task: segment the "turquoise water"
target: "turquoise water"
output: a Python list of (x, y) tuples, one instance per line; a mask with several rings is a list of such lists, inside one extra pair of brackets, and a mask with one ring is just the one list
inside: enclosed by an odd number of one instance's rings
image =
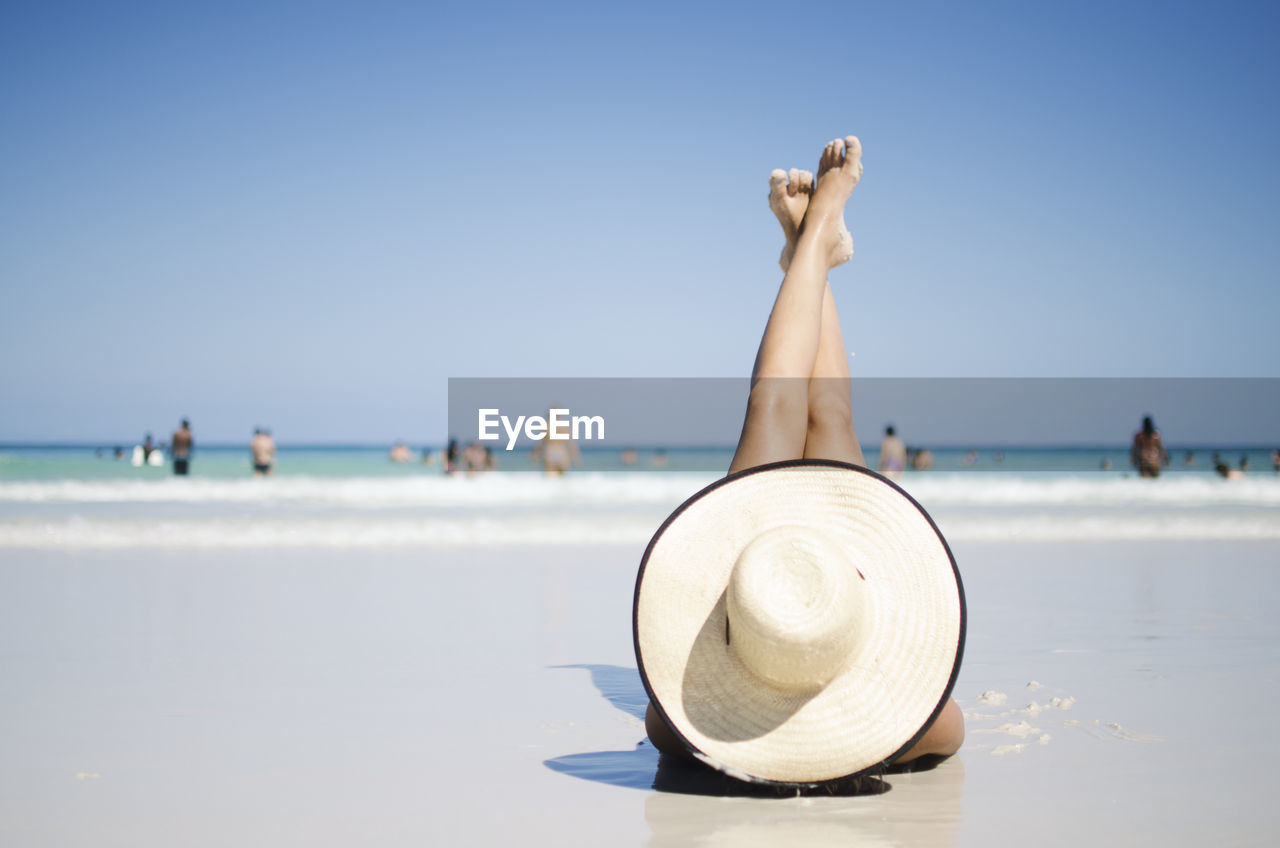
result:
[[(156, 480), (171, 476), (171, 464), (135, 467), (130, 462), (133, 446), (126, 446), (123, 459), (114, 460), (111, 447), (73, 446), (0, 446), (0, 481), (71, 480)], [(1024, 472), (1071, 473), (1100, 471), (1105, 460), (1111, 462), (1110, 475), (1131, 474), (1126, 446), (1103, 447), (997, 448), (935, 448), (933, 472)], [(278, 450), (275, 475), (326, 478), (404, 478), (442, 474), (440, 447), (430, 449), (432, 463), (422, 463), (422, 449), (414, 449), (412, 462), (391, 462), (386, 446), (283, 447)], [(635, 464), (625, 464), (619, 450), (586, 450), (582, 449), (582, 471), (656, 472), (725, 472), (733, 455), (729, 448), (700, 448), (638, 449)], [(239, 479), (252, 475), (248, 448), (240, 446), (201, 447), (191, 459), (191, 477), (221, 480)], [(1247, 456), (1251, 472), (1272, 471), (1270, 448), (1216, 448), (1232, 468), (1239, 468), (1241, 458)], [(1173, 449), (1167, 473), (1198, 472), (1211, 473), (1213, 448), (1193, 446), (1194, 464), (1184, 463), (1185, 448)], [(538, 470), (528, 450), (497, 451), (497, 468), (505, 472)], [(871, 445), (863, 448), (869, 466), (876, 467), (879, 452)]]
[[(273, 477), (253, 478), (246, 447), (203, 447), (193, 456), (190, 476), (176, 477), (168, 465), (137, 467), (90, 447), (0, 447), (0, 548), (92, 549), (115, 548), (429, 547), (442, 545), (643, 544), (673, 508), (724, 474), (732, 455), (728, 449), (638, 450), (634, 465), (626, 465), (617, 451), (584, 450), (582, 467), (559, 479), (538, 474), (527, 452), (500, 453), (496, 472), (445, 475), (437, 462), (391, 463), (385, 447), (282, 447)], [(1187, 467), (1179, 450), (1169, 471), (1156, 480), (1140, 479), (1127, 468), (1127, 451), (1119, 446), (1102, 448), (935, 449), (934, 470), (905, 473), (899, 483), (927, 509), (949, 539), (1280, 539), (1280, 476), (1272, 470), (1269, 449), (1221, 451), (1234, 468), (1246, 454), (1252, 469), (1239, 480), (1224, 480), (1211, 470), (1210, 449), (1195, 449), (1196, 463)], [(1104, 458), (1112, 462), (1112, 471), (1099, 470)], [(874, 468), (877, 453), (868, 450), (867, 461)]]
[[(133, 446), (125, 447), (123, 459), (114, 459), (111, 447), (103, 448), (101, 458), (97, 454), (98, 448), (79, 446), (0, 446), (0, 480), (42, 480), (65, 479), (100, 480), (155, 480), (172, 476), (172, 468), (167, 456), (161, 466), (131, 465)], [(380, 477), (401, 477), (439, 471), (439, 467), (423, 466), (421, 462), (395, 463), (389, 460), (387, 447), (283, 447), (277, 451), (276, 475), (300, 475), (333, 478)], [(227, 480), (252, 476), (252, 466), (248, 448), (243, 446), (200, 446), (190, 460), (190, 476), (201, 478)]]

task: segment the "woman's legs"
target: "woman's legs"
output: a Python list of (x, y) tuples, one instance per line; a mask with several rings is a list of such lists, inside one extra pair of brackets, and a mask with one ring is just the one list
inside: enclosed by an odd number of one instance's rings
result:
[[(808, 423), (803, 457), (808, 458), (832, 459), (861, 465), (865, 463), (852, 423), (850, 378), (837, 309), (828, 283), (824, 291), (817, 355), (808, 386)], [(780, 169), (771, 173), (769, 204), (783, 229), (785, 242), (779, 262), (784, 271), (788, 270), (808, 203), (813, 181), (810, 172), (792, 169), (789, 173)], [(841, 227), (839, 252), (833, 264), (841, 264), (851, 258), (853, 250), (852, 240), (846, 228)]]
[[(846, 259), (842, 208), (861, 176), (860, 145), (853, 136), (829, 143), (822, 154), (818, 174), (797, 232), (795, 248), (768, 321), (753, 368), (752, 385), (742, 433), (729, 473), (767, 463), (808, 456), (811, 409), (810, 387), (816, 370), (822, 376), (837, 367), (830, 361), (837, 345), (846, 383), (848, 374), (839, 333), (824, 345), (820, 343), (824, 327), (837, 320), (826, 281), (827, 270)], [(815, 399), (828, 406), (831, 398), (823, 376)], [(834, 434), (819, 432), (815, 446), (836, 444)], [(798, 180), (794, 191), (788, 186), (789, 198), (805, 192), (807, 180)], [(824, 413), (818, 417), (825, 422), (831, 420)], [(843, 457), (850, 455), (846, 442)], [(770, 182), (777, 185), (777, 171)]]
[(808, 427), (804, 452), (804, 458), (831, 459), (862, 466), (865, 462), (853, 425), (850, 375), (836, 306), (829, 286), (825, 291), (818, 353), (808, 391)]

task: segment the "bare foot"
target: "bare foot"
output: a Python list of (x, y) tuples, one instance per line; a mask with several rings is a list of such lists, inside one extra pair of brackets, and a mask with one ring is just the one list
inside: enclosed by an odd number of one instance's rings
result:
[[(812, 172), (792, 168), (789, 172), (776, 168), (770, 175), (769, 205), (783, 228), (785, 243), (778, 262), (784, 271), (788, 269), (794, 252), (801, 224), (808, 206), (814, 183)], [(841, 219), (840, 225), (841, 247), (837, 259), (832, 266), (843, 264), (853, 255), (853, 245), (851, 236)]]
[(818, 174), (800, 229), (800, 239), (807, 237), (816, 239), (828, 258), (830, 268), (849, 260), (852, 251), (851, 237), (847, 242), (841, 237), (849, 234), (842, 218), (844, 206), (862, 174), (860, 141), (854, 136), (849, 136), (844, 139), (836, 139), (826, 146), (820, 158)]
[(813, 174), (808, 171), (802, 171), (792, 168), (789, 172), (776, 168), (770, 175), (769, 205), (783, 228), (785, 243), (778, 262), (784, 271), (789, 267), (800, 225), (808, 205), (810, 193), (813, 185)]

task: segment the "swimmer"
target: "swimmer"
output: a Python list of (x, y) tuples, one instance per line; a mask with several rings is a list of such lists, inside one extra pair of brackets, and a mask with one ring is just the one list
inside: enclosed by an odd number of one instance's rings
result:
[(907, 453), (905, 444), (896, 434), (894, 426), (890, 425), (885, 428), (885, 436), (881, 444), (878, 470), (887, 477), (895, 480), (901, 477), (906, 465)]
[(170, 447), (173, 461), (173, 474), (181, 476), (188, 474), (191, 456), (194, 446), (193, 434), (188, 419), (182, 419), (179, 429), (172, 434)]
[(575, 442), (571, 439), (557, 439), (543, 438), (536, 446), (531, 456), (531, 462), (541, 462), (544, 471), (547, 476), (562, 476), (574, 466), (581, 466), (582, 462), (580, 454)]
[(1135, 434), (1131, 451), (1131, 464), (1139, 470), (1140, 477), (1153, 478), (1158, 477), (1163, 466), (1168, 464), (1168, 455), (1159, 432), (1154, 426), (1151, 416), (1146, 416), (1143, 421), (1141, 430)]
[(275, 443), (269, 432), (260, 428), (255, 430), (250, 446), (253, 471), (254, 477), (263, 477), (270, 476), (273, 472), (276, 449)]

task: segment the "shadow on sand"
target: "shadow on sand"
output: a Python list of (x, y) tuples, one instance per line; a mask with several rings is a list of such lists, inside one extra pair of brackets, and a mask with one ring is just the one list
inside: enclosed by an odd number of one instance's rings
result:
[[(544, 761), (548, 768), (577, 778), (624, 787), (690, 795), (775, 798), (779, 797), (876, 795), (889, 791), (891, 785), (880, 776), (865, 776), (829, 785), (803, 788), (748, 783), (732, 778), (693, 759), (660, 754), (645, 738), (631, 750), (591, 752), (563, 756)], [(637, 670), (618, 666), (577, 664), (554, 667), (587, 670), (599, 693), (616, 708), (643, 722), (648, 700)], [(922, 758), (905, 767), (888, 769), (885, 774), (930, 770), (941, 762), (943, 758)]]

